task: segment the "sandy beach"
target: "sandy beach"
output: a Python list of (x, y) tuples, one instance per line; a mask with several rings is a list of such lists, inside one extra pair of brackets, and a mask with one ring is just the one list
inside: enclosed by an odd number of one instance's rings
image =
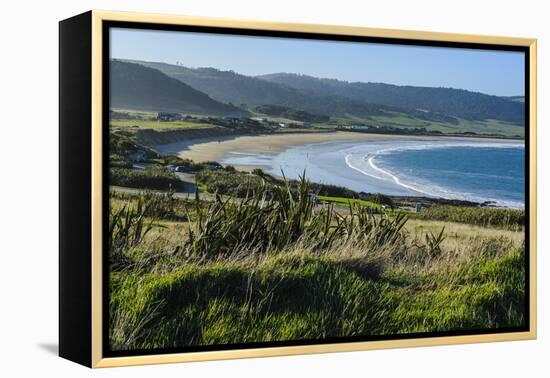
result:
[[(443, 140), (496, 141), (503, 143), (510, 142), (517, 143), (517, 140), (513, 140), (482, 138), (472, 138), (450, 137), (373, 134), (337, 131), (339, 132), (309, 133), (294, 133), (262, 135), (198, 139), (154, 146), (162, 154), (172, 154), (198, 162), (209, 161), (216, 161), (220, 162), (231, 153), (256, 154), (276, 154), (284, 151), (291, 147), (309, 144), (322, 143), (338, 141), (376, 141), (399, 140)], [(240, 169), (247, 170), (251, 168), (257, 168), (257, 166), (251, 167), (244, 165), (235, 165)]]
[[(321, 143), (333, 141), (351, 141), (355, 140), (368, 141), (375, 141), (388, 140), (394, 138), (404, 138), (401, 136), (383, 135), (359, 133), (341, 132), (328, 132), (324, 133), (294, 133), (232, 137), (227, 137), (198, 139), (154, 146), (161, 154), (175, 154), (182, 158), (190, 159), (197, 162), (210, 161), (222, 161), (228, 154), (236, 152), (240, 153), (261, 154), (276, 154), (282, 152), (291, 147), (296, 146), (317, 143)], [(247, 166), (237, 165), (241, 169), (247, 169)]]

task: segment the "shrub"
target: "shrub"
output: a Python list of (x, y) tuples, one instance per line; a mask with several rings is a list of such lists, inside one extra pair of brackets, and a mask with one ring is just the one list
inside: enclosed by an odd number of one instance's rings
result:
[(319, 195), (324, 196), (336, 197), (357, 198), (357, 193), (352, 190), (347, 188), (334, 185), (327, 184), (311, 183), (312, 190)]
[(110, 185), (114, 185), (126, 187), (156, 189), (167, 190), (179, 188), (180, 181), (176, 175), (168, 169), (161, 166), (148, 166), (142, 170), (138, 170), (123, 168), (110, 168)]
[(382, 205), (388, 206), (392, 209), (396, 208), (395, 207), (395, 204), (391, 197), (388, 196), (380, 193), (376, 193), (374, 194), (369, 194), (362, 196), (365, 199), (373, 202), (377, 204)]
[[(251, 174), (244, 172), (235, 171), (231, 165), (222, 170), (203, 170), (197, 174), (197, 178), (200, 183), (204, 184), (209, 192), (225, 195), (229, 195), (242, 198), (253, 191), (263, 191), (271, 189), (265, 186), (264, 182), (280, 185), (287, 185), (283, 183), (286, 181), (292, 191), (296, 191), (300, 184), (298, 180), (281, 180), (267, 174), (260, 169), (254, 169)], [(314, 183), (308, 183), (311, 192), (323, 196), (357, 198), (357, 193), (352, 190), (346, 188), (333, 185)]]
[(110, 131), (109, 136), (109, 152), (112, 154), (116, 154), (122, 156), (128, 156), (139, 148), (137, 144), (134, 139), (133, 135), (129, 132), (121, 131), (113, 132), (115, 131)]
[(109, 165), (110, 167), (123, 168), (131, 168), (132, 164), (128, 159), (123, 156), (115, 154), (110, 154), (109, 159)]
[(265, 189), (264, 181), (261, 177), (241, 172), (228, 172), (225, 170), (214, 170), (206, 169), (196, 173), (196, 178), (198, 182), (206, 186), (206, 190), (211, 193), (217, 193), (221, 195), (229, 195), (242, 198), (246, 197), (251, 191), (259, 191)]
[(258, 176), (262, 176), (265, 175), (265, 174), (262, 169), (258, 168), (256, 168), (252, 170), (251, 173)]
[(472, 224), (485, 227), (493, 227), (509, 229), (518, 229), (524, 226), (525, 218), (525, 211), (518, 209), (488, 208), (447, 206), (436, 206), (424, 209), (420, 212), (413, 215), (417, 219), (447, 221)]
[(159, 156), (156, 152), (150, 148), (140, 144), (136, 140), (135, 133), (125, 130), (113, 130), (109, 129), (109, 153), (115, 155), (121, 156), (125, 159), (128, 159), (130, 155), (137, 151), (141, 151), (145, 153), (146, 158), (150, 159)]

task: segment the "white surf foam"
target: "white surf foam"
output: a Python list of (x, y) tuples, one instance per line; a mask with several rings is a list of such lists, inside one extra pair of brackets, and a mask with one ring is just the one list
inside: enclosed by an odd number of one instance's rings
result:
[(462, 141), (452, 142), (410, 142), (406, 141), (390, 147), (381, 143), (364, 144), (360, 146), (352, 147), (349, 152), (345, 154), (345, 162), (348, 167), (365, 175), (386, 182), (390, 181), (403, 188), (416, 193), (432, 197), (467, 200), (478, 202), (489, 201), (493, 201), (501, 206), (522, 208), (525, 204), (518, 202), (487, 198), (481, 198), (471, 193), (459, 192), (432, 183), (422, 182), (424, 183), (414, 182), (409, 178), (405, 179), (387, 169), (382, 168), (376, 163), (376, 159), (380, 156), (407, 150), (416, 150), (439, 149), (459, 147), (488, 148), (524, 148), (524, 145), (519, 143), (491, 143)]

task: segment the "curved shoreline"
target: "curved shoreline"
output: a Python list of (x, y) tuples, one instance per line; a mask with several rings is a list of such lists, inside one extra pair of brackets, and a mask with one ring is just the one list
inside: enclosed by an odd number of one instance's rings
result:
[[(491, 138), (458, 137), (438, 136), (419, 136), (359, 133), (355, 132), (337, 131), (335, 132), (285, 133), (258, 135), (249, 135), (222, 137), (213, 137), (194, 139), (167, 144), (162, 144), (153, 146), (158, 152), (165, 155), (170, 154), (200, 162), (205, 161), (221, 161), (233, 152), (272, 155), (282, 152), (292, 147), (310, 144), (332, 142), (365, 141), (409, 140), (432, 141), (450, 140), (455, 141), (469, 141), (509, 143), (518, 143), (518, 140)], [(236, 165), (237, 168), (246, 169), (251, 168), (244, 165)]]
[[(378, 166), (375, 161), (378, 154), (387, 150), (441, 148), (457, 146), (496, 147), (520, 146), (524, 144), (516, 140), (490, 139), (486, 138), (388, 135), (341, 132), (326, 133), (250, 135), (227, 138), (209, 138), (192, 140), (154, 147), (163, 154), (173, 154), (196, 161), (215, 161), (226, 164), (231, 164), (240, 170), (249, 171), (256, 168), (261, 168), (273, 175), (278, 176), (273, 167), (274, 161), (287, 151), (298, 151), (317, 145), (360, 142), (363, 147), (360, 155), (354, 156), (353, 150), (345, 156), (345, 167), (370, 179), (361, 179), (361, 188), (349, 180), (343, 179), (326, 183), (345, 186), (357, 191), (373, 190), (390, 195), (406, 195), (474, 201), (471, 197), (459, 195), (446, 196), (438, 191), (432, 192), (402, 180), (399, 176)], [(302, 153), (293, 157), (298, 164), (302, 159), (309, 161), (310, 169), (314, 169), (310, 154)], [(322, 177), (329, 177), (310, 171), (316, 178), (311, 178), (317, 182)], [(372, 146), (366, 151), (373, 150), (365, 157), (364, 147), (372, 142)], [(348, 174), (346, 178), (359, 182)], [(288, 161), (284, 163), (290, 167), (294, 165)], [(479, 203), (485, 200), (474, 199)], [(502, 205), (516, 207), (511, 205)]]

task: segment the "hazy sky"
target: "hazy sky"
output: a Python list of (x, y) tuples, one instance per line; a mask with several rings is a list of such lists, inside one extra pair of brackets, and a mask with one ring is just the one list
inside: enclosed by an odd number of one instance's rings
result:
[(448, 87), (459, 88), (497, 95), (524, 95), (524, 53), (512, 52), (426, 47), (292, 39), (265, 37), (232, 36), (213, 34), (140, 30), (115, 28), (111, 30), (111, 58), (132, 59), (171, 63), (179, 62), (187, 67), (212, 67), (224, 70), (231, 70), (246, 75), (256, 75), (281, 72), (305, 74), (318, 77), (333, 78), (349, 81), (378, 82), (401, 85)]

